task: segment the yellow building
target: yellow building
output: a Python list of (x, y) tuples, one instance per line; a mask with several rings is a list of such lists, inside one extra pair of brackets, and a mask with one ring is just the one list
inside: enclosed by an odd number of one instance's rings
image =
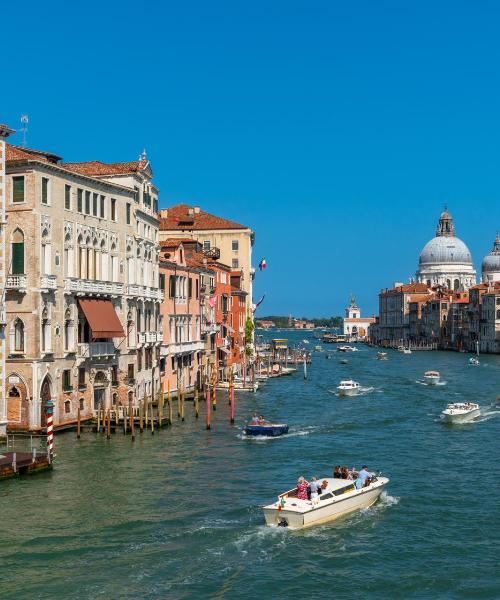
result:
[(202, 210), (197, 205), (192, 207), (185, 204), (181, 204), (160, 211), (160, 241), (170, 238), (181, 237), (194, 238), (202, 244), (204, 253), (228, 266), (234, 271), (242, 271), (242, 288), (247, 294), (247, 313), (252, 314), (252, 286), (255, 270), (252, 266), (252, 249), (254, 241), (254, 232), (248, 227), (208, 213)]

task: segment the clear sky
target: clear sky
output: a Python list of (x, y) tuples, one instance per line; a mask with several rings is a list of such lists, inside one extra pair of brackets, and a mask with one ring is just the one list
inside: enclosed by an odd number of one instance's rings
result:
[(352, 291), (366, 312), (376, 311), (378, 290), (414, 275), (420, 249), (432, 237), (442, 205), (447, 201), (459, 236), (469, 245), (478, 269), (500, 226), (500, 39), (498, 33), (500, 6), (497, 2), (393, 2), (279, 1), (173, 2), (89, 0), (83, 3), (26, 1), (1, 3), (3, 73), (0, 100), (0, 121), (18, 128), (20, 114), (29, 114), (28, 145), (56, 152), (68, 160), (134, 160), (145, 146), (161, 191), (162, 207), (184, 201), (251, 226), (256, 231), (255, 264), (265, 255), (269, 268), (255, 280), (255, 299), (267, 292), (260, 314), (331, 315), (342, 311)]

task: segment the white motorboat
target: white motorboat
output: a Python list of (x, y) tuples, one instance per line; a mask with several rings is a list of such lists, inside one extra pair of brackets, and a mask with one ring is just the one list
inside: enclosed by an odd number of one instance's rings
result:
[(318, 352), (323, 352), (323, 347), (320, 345), (316, 345), (315, 347), (315, 351)]
[(351, 346), (339, 346), (338, 348), (337, 346), (337, 351), (344, 352), (357, 352), (358, 350), (358, 348)]
[(460, 403), (451, 403), (447, 405), (447, 407), (441, 414), (444, 421), (450, 423), (463, 423), (472, 420), (480, 415), (480, 407), (477, 403), (467, 402), (462, 402)]
[(440, 373), (437, 371), (426, 371), (424, 375), (424, 380), (427, 384), (432, 385), (437, 385), (440, 381)]
[(385, 352), (378, 352), (377, 355), (377, 359), (380, 360), (387, 360), (387, 353)]
[(406, 354), (410, 354), (412, 353), (410, 348), (408, 347), (403, 346), (399, 346), (397, 349), (398, 351), (403, 353)]
[[(249, 380), (245, 382), (241, 379), (235, 378), (232, 384), (235, 390), (239, 391), (243, 391), (256, 392), (259, 387), (258, 381), (253, 382)], [(217, 389), (226, 390), (228, 389), (230, 385), (228, 381), (221, 381), (216, 385)]]
[(338, 393), (342, 396), (351, 396), (355, 395), (359, 392), (360, 388), (359, 383), (352, 380), (342, 380), (337, 387)]
[(475, 366), (479, 366), (480, 364), (480, 362), (478, 358), (472, 357), (469, 360), (469, 365)]
[(310, 526), (330, 522), (353, 511), (369, 507), (376, 502), (384, 488), (390, 482), (387, 477), (373, 475), (366, 486), (358, 489), (355, 482), (351, 480), (332, 478), (325, 478), (319, 480), (328, 484), (320, 495), (315, 500), (303, 500), (297, 498), (297, 488), (288, 491), (278, 496), (278, 501), (263, 507), (266, 525), (288, 527), (292, 529), (299, 529)]

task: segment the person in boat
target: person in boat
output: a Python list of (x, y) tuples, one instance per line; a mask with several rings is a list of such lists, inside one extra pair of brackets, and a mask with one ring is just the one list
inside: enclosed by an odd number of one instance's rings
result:
[(260, 415), (258, 419), (258, 424), (261, 425), (265, 425), (266, 423), (266, 422), (263, 415)]
[(340, 465), (338, 465), (334, 467), (333, 476), (335, 478), (342, 478), (342, 474)]
[(347, 466), (343, 466), (341, 470), (343, 480), (344, 479), (349, 479), (349, 471)]
[(367, 471), (368, 467), (367, 465), (363, 465), (360, 471), (359, 471), (357, 479), (355, 480), (356, 488), (359, 489), (368, 485), (369, 485), (371, 478), (371, 474)]
[(303, 476), (300, 476), (297, 482), (297, 498), (300, 499), (304, 500), (308, 500), (308, 492), (309, 484), (305, 479)]
[(258, 425), (259, 423), (259, 419), (257, 415), (257, 413), (254, 413), (251, 420), (251, 425)]
[(316, 476), (313, 476), (309, 485), (310, 489), (310, 498), (312, 501), (318, 498), (319, 494), (321, 494), (321, 483), (318, 481)]

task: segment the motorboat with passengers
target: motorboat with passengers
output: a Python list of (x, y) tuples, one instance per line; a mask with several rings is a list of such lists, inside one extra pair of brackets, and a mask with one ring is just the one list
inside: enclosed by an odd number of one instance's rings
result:
[(364, 481), (364, 485), (357, 485), (357, 481), (335, 478), (322, 478), (322, 493), (312, 500), (301, 499), (297, 497), (298, 492), (297, 487), (279, 495), (277, 501), (262, 508), (267, 526), (279, 526), (297, 529), (329, 522), (354, 511), (369, 507), (377, 501), (384, 488), (390, 482), (387, 477), (372, 474), (369, 478)]
[(253, 436), (276, 437), (288, 433), (289, 427), (287, 424), (279, 423), (274, 423), (265, 421), (261, 422), (255, 422), (253, 421), (245, 425), (244, 430), (244, 434), (248, 436)]
[(342, 380), (337, 387), (338, 394), (341, 396), (352, 396), (356, 395), (359, 391), (360, 387), (359, 383), (353, 380)]
[(430, 385), (437, 385), (440, 381), (440, 373), (437, 371), (428, 371), (424, 373), (424, 377), (423, 377), (425, 382)]
[(444, 422), (451, 423), (464, 423), (472, 420), (480, 416), (480, 407), (477, 403), (469, 402), (461, 402), (457, 403), (452, 403), (448, 404), (446, 409), (442, 411), (441, 415)]

